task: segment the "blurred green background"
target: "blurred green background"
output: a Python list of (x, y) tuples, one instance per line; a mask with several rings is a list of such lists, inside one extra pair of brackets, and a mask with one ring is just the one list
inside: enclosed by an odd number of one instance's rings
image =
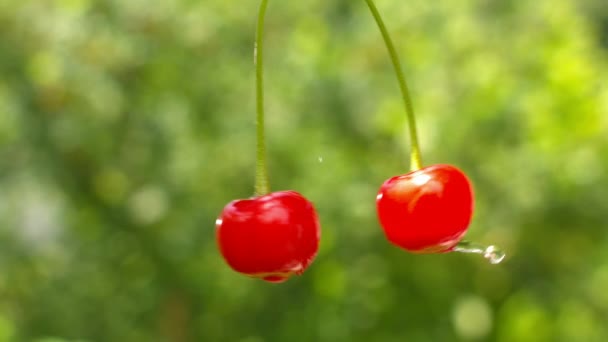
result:
[(504, 263), (494, 267), (478, 256), (454, 254), (413, 256), (387, 244), (375, 217), (375, 193), (386, 178), (408, 171), (409, 147), (404, 110), (388, 55), (364, 1), (270, 1), (267, 20), (266, 59), (267, 133), (272, 189), (297, 189), (315, 203), (323, 225), (320, 255), (304, 275), (277, 286), (235, 274), (222, 260), (216, 248), (214, 220), (228, 201), (252, 195), (254, 171), (254, 75), (252, 52), (258, 1), (192, 0), (145, 1), (141, 0), (0, 0), (0, 342), (9, 341), (220, 341), (255, 342), (278, 341), (608, 341), (608, 199), (608, 5), (605, 1), (377, 0), (399, 51), (417, 112), (424, 163), (453, 163), (470, 175), (476, 190), (476, 214), (466, 238), (500, 246), (509, 254)]

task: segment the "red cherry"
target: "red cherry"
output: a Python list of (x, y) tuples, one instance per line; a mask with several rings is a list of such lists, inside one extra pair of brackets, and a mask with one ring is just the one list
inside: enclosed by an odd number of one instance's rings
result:
[(279, 283), (285, 281), (294, 274), (299, 275), (303, 273), (311, 263), (317, 254), (320, 237), (320, 227), (317, 215), (312, 203), (295, 191), (279, 191), (249, 199), (235, 200), (226, 205), (216, 223), (216, 237), (220, 252), (230, 267), (238, 272), (270, 282)]
[(462, 171), (451, 165), (438, 164), (430, 166), (402, 175), (394, 177), (386, 181), (381, 187), (377, 197), (377, 212), (382, 227), (388, 240), (399, 247), (415, 253), (434, 253), (451, 251), (461, 239), (469, 226), (473, 212), (473, 193), (471, 183)]

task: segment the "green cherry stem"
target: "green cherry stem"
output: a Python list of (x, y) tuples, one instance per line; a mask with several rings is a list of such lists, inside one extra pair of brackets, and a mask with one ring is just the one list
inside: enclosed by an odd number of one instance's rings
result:
[(399, 57), (384, 23), (373, 1), (374, 0), (365, 0), (370, 10), (381, 33), (384, 41), (389, 53), (399, 84), (406, 111), (408, 120), (411, 145), (410, 168), (412, 171), (420, 169), (422, 165), (420, 149), (419, 145), (415, 119), (412, 102), (402, 69), (399, 61)]
[(269, 187), (268, 175), (266, 157), (266, 153), (264, 123), (264, 105), (263, 72), (263, 46), (264, 26), (265, 16), (268, 0), (261, 0), (258, 17), (254, 49), (255, 78), (256, 80), (256, 120), (257, 147), (256, 165), (255, 188), (255, 194), (258, 196), (266, 194), (270, 192)]

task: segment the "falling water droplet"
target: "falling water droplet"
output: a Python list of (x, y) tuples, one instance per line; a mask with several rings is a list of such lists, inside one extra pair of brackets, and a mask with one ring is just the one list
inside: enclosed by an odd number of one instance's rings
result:
[(506, 255), (504, 252), (495, 247), (496, 246), (490, 245), (492, 246), (488, 246), (484, 252), (484, 256), (490, 263), (494, 264), (498, 264), (503, 261)]
[(324, 157), (320, 156), (318, 158), (319, 163), (322, 163), (323, 162), (323, 158)]
[(481, 254), (485, 258), (492, 264), (498, 264), (503, 261), (506, 255), (502, 250), (493, 245), (486, 247), (472, 243), (468, 241), (461, 241), (451, 250), (455, 252), (478, 254)]

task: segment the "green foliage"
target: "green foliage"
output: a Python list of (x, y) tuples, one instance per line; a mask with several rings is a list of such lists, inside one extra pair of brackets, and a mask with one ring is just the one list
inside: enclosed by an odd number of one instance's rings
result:
[(297, 189), (314, 202), (321, 218), (323, 232), (319, 257), (304, 276), (273, 286), (235, 274), (224, 264), (215, 247), (214, 221), (226, 202), (253, 194), (255, 151), (254, 69), (251, 63), (257, 1), (233, 3), (225, 0), (107, 1), (77, 0), (37, 1), (0, 0), (0, 341), (381, 341), (608, 341), (607, 311), (608, 260), (605, 187), (608, 182), (608, 8), (604, 1), (376, 1), (401, 56), (418, 120), (424, 163), (453, 163), (465, 171), (476, 185), (476, 214), (467, 238), (503, 247), (509, 258), (499, 266), (488, 265), (481, 258), (464, 255), (409, 255), (387, 244), (375, 218), (375, 193), (384, 179), (408, 171), (408, 144), (405, 113), (385, 47), (363, 1), (272, 1), (268, 9), (266, 47), (267, 138), (272, 189)]

